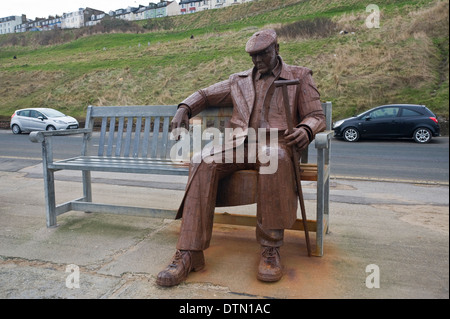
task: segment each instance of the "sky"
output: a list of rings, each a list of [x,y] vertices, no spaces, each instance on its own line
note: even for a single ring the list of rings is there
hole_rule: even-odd
[[[156,3],[160,0],[77,0],[63,1],[61,0],[0,0],[0,17],[17,16],[25,14],[28,19],[34,19],[37,17],[46,18],[50,15],[61,15],[66,12],[71,12],[76,11],[80,8],[84,8],[88,7],[106,12],[107,14],[110,10],[114,10],[130,6],[137,7],[140,5],[146,5],[150,2]]]

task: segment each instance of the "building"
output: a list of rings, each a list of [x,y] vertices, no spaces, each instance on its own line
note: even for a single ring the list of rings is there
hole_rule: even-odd
[[[225,0],[225,6],[236,5],[236,4],[240,4],[252,1],[254,0]]]
[[[157,16],[155,17],[162,16],[170,16],[179,15],[180,13],[180,7],[177,1],[161,1],[161,2],[157,4],[156,14]]]
[[[143,20],[183,14],[199,12],[205,10],[216,9],[247,2],[253,0],[182,0],[178,3],[177,1],[166,1],[162,0],[157,3],[149,3],[148,6],[139,5],[139,7],[128,7],[125,9],[119,9],[111,11],[107,14],[102,11],[90,8],[81,8],[73,12],[65,13],[60,17],[38,18],[34,20],[27,20],[25,15],[0,18],[0,34],[31,31],[44,31],[56,29],[70,29],[79,28],[87,26],[93,26],[101,22],[108,15],[112,18],[128,20],[128,21]]]
[[[20,16],[10,16],[2,18],[0,18],[0,34],[14,33],[17,26],[18,26],[26,22],[26,17],[27,16],[24,15]]]
[[[184,14],[193,13],[205,10],[212,9],[211,5],[213,1],[209,0],[181,0],[179,4],[180,8],[180,14]],[[219,1],[223,1],[221,0],[216,0]]]
[[[43,26],[43,31],[45,31],[57,29],[61,29],[62,18],[57,16],[55,17],[49,16],[49,18],[44,21]]]
[[[107,14],[103,12],[104,13],[99,14],[95,14],[91,15],[90,19],[89,20],[85,22],[85,26],[94,26],[98,24],[104,19]]]
[[[84,13],[83,15],[84,10],[85,9],[81,8],[77,11],[66,13],[64,13],[62,17],[62,23],[61,28],[63,29],[80,28],[85,25],[84,24]]]
[[[180,7],[180,14],[194,13],[197,12],[210,9],[217,9],[233,5],[240,4],[251,1],[253,0],[181,0],[179,5]]]
[[[143,20],[162,17],[169,16],[178,15],[180,11],[178,3],[175,1],[161,1],[158,3],[151,3],[147,6],[143,6],[141,5],[137,8],[133,7],[129,7],[126,9],[120,9],[109,12],[110,16],[115,18],[122,19],[130,21],[139,20]]]
[[[16,25],[14,32],[41,31],[46,31],[58,29],[66,29],[79,28],[87,26],[92,26],[97,24],[104,18],[106,14],[102,11],[90,8],[81,8],[77,11],[68,13],[64,13],[61,17],[59,16],[54,17],[50,16],[47,19],[43,18],[37,18],[34,20],[30,20],[26,21],[26,19],[20,24]]]
[[[141,9],[141,5],[139,8],[133,7],[128,7],[125,9],[119,9],[112,11],[109,12],[109,15],[113,18],[117,19],[121,19],[131,21],[136,20],[135,17],[135,13],[139,10]]]
[[[37,31],[48,31],[50,30],[61,29],[61,26],[62,18],[58,16],[54,17],[50,15],[47,19],[43,18],[37,18],[34,20],[29,20],[21,24],[16,26],[15,31],[15,32],[20,33],[18,32]]]
[[[87,22],[91,21],[92,15],[100,15],[105,12],[98,10],[90,8],[81,8],[76,11],[63,14],[61,24],[61,28],[64,29],[80,28],[86,26]]]
[[[135,12],[135,20],[145,20],[153,17],[149,16],[151,15],[152,8],[151,5],[154,5],[156,8],[156,4],[150,3],[149,6],[140,6]]]
[[[127,7],[127,8],[124,13],[119,17],[123,19],[125,20],[132,21],[136,20],[135,19],[135,12],[140,8],[132,7]]]
[[[228,5],[226,3],[227,1],[225,0],[211,0],[211,9],[217,9],[222,8]]]
[[[227,7],[228,6],[241,4],[252,1],[254,0],[210,0],[216,3],[214,4],[215,8]]]

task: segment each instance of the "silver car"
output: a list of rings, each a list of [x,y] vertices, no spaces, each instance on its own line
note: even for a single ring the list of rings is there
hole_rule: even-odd
[[[76,129],[79,127],[79,123],[75,118],[66,115],[54,109],[48,108],[28,108],[26,109],[16,110],[11,117],[10,126],[14,134],[19,134],[23,132],[39,131],[44,130],[53,130]]]

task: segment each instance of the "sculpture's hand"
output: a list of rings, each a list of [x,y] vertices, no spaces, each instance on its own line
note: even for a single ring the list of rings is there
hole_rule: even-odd
[[[307,132],[304,128],[300,127],[301,128],[294,128],[292,133],[290,135],[287,129],[285,132],[285,138],[288,142],[287,143],[288,146],[293,146],[293,145],[297,146],[298,150],[302,150],[308,146],[310,142],[309,137]]]
[[[174,117],[171,122],[172,130],[179,128],[181,128],[183,125],[188,131],[189,127],[189,114],[188,109],[184,107],[179,107]]]

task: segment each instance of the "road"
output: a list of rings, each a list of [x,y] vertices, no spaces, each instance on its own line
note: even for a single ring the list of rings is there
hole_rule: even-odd
[[[377,180],[421,182],[434,183],[448,185],[449,179],[449,137],[444,137],[435,138],[428,144],[420,145],[408,139],[396,140],[368,140],[351,143],[333,138],[331,145],[331,173],[332,177]],[[15,135],[8,130],[0,130],[0,171],[17,171],[25,167],[41,163],[41,148],[40,144],[30,142],[27,134]],[[79,155],[81,147],[81,137],[76,135],[71,137],[58,137],[54,139],[54,159],[62,159]],[[311,144],[309,153],[311,162],[315,160],[314,144]]]
[[[409,139],[389,140],[368,140],[351,143],[342,140],[334,139],[331,144],[331,172],[332,176],[369,178],[373,179],[406,181],[435,182],[443,183],[448,185],[449,179],[449,137],[439,137],[433,139],[430,143],[421,145]]]

